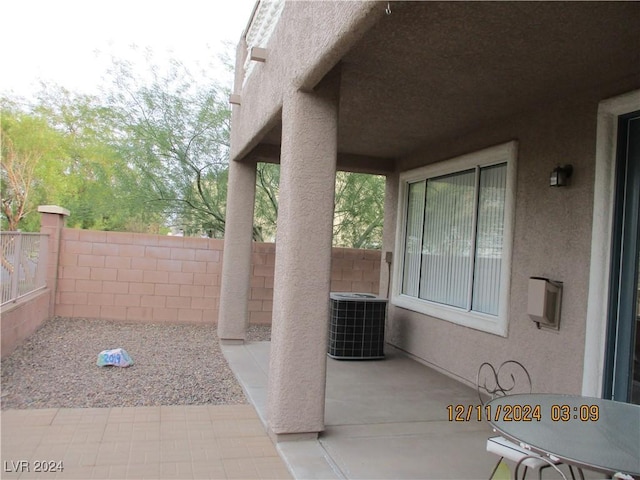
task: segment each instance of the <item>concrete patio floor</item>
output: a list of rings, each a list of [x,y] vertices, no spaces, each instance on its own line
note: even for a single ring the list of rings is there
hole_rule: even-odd
[[[487,422],[448,422],[447,404],[478,404],[476,391],[387,347],[385,361],[341,361],[328,358],[325,419],[326,429],[317,440],[282,442],[276,446],[296,479],[487,479],[497,459],[485,451],[486,439],[492,432]],[[264,422],[266,411],[266,392],[270,342],[259,342],[240,345],[224,345],[223,351],[231,367]]]

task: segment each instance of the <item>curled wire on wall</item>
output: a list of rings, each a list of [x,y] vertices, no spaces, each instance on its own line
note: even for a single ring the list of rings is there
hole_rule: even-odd
[[[385,11],[386,14],[389,15],[392,13],[390,5],[390,2],[388,2]]]

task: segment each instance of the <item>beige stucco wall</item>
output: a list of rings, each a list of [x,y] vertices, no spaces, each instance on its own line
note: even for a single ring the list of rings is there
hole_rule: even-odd
[[[474,382],[477,366],[484,361],[499,363],[510,358],[522,361],[531,372],[535,391],[580,393],[582,384],[585,330],[588,294],[595,162],[596,117],[599,100],[633,89],[633,81],[627,85],[615,85],[546,105],[461,137],[435,145],[402,160],[400,170],[406,170],[512,140],[518,140],[518,154],[515,223],[507,338],[482,332],[391,306],[389,312],[388,341],[411,353],[421,360],[469,383]],[[532,276],[544,276],[564,283],[560,331],[537,329],[526,313],[528,278]],[[570,186],[563,188],[550,188],[549,174],[556,165],[573,164],[574,170]]]

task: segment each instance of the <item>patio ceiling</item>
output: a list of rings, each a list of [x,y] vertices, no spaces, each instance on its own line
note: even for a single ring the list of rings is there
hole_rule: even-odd
[[[595,86],[637,78],[640,71],[640,2],[391,2],[392,13],[384,16],[342,59],[340,65],[342,74],[338,134],[339,153],[371,157],[398,158],[432,142],[461,135],[491,122]],[[279,144],[281,128],[278,124],[262,141],[268,144]]]

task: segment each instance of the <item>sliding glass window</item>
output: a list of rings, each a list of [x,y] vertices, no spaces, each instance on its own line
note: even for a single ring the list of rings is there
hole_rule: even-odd
[[[395,300],[403,306],[421,310],[420,304],[450,307],[459,311],[498,317],[505,298],[503,290],[508,281],[509,272],[505,268],[505,245],[511,245],[511,215],[513,199],[511,194],[515,159],[515,144],[507,144],[498,148],[479,153],[474,166],[473,155],[455,159],[447,169],[446,162],[407,173],[400,189],[405,198],[400,237],[403,261],[398,276],[402,278]]]

